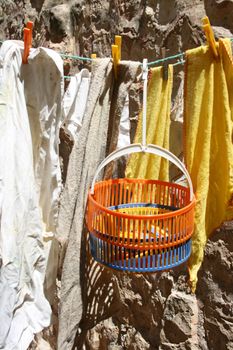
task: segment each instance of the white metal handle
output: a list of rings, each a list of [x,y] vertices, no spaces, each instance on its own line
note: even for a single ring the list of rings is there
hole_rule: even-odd
[[[93,195],[94,191],[94,188],[96,180],[100,172],[107,164],[116,159],[122,156],[123,156],[134,153],[148,153],[163,157],[164,158],[170,161],[180,169],[187,179],[190,190],[190,201],[192,201],[193,197],[193,187],[191,179],[189,174],[184,164],[173,154],[169,151],[159,146],[151,144],[144,146],[143,145],[138,143],[139,144],[132,144],[114,151],[105,158],[100,164],[97,169],[92,182],[91,188],[91,192]]]
[[[143,59],[142,75],[143,85],[143,101],[142,120],[142,143],[143,147],[146,146],[146,138],[147,120],[147,92],[148,74],[148,64],[147,66],[148,61],[147,59]]]

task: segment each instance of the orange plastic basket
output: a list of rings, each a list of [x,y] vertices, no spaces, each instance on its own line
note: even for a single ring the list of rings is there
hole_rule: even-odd
[[[167,150],[164,158],[175,160],[188,178],[189,188],[177,184],[155,180],[131,179],[126,178],[103,181],[95,183],[96,175],[93,181],[93,186],[88,195],[87,218],[87,225],[90,233],[91,251],[95,260],[109,267],[119,270],[125,270],[135,272],[149,272],[167,269],[179,265],[189,258],[191,250],[191,237],[193,232],[195,199],[192,192],[192,187],[189,176],[183,164]],[[97,172],[111,160],[122,155],[122,151],[117,151],[101,164]],[[153,154],[159,150],[164,157],[164,150],[157,146],[149,145],[147,151],[151,148]],[[132,153],[136,152],[135,145],[131,145]]]

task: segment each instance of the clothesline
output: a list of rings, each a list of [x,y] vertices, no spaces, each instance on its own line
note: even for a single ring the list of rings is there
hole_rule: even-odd
[[[176,65],[184,64],[185,60],[181,60],[173,64],[173,66],[178,66]],[[73,76],[64,76],[64,79],[69,79]],[[149,67],[149,64],[148,65]]]
[[[169,61],[173,59],[180,59],[180,60],[174,63],[173,66],[176,66],[185,62],[184,57],[185,53],[183,52],[181,53],[180,53],[163,58],[150,62],[147,63],[148,66],[150,66],[166,62],[167,61]],[[63,53],[58,53],[62,56],[60,57],[67,58],[77,60],[85,61],[89,61],[89,62],[93,60],[92,58],[85,57],[76,55],[72,55]],[[64,76],[65,79],[70,79],[71,76]],[[230,41],[233,42],[233,38],[230,38]],[[3,41],[0,41],[0,43],[3,43]]]
[[[183,58],[184,57],[184,53],[179,53],[181,54],[178,54],[170,56],[160,59],[150,62],[146,65],[150,66],[165,62],[166,61],[178,58],[182,58],[181,60],[173,64],[173,66],[176,66],[184,63],[185,62]],[[89,62],[93,60],[92,58],[85,57],[77,55],[73,55],[61,53],[59,53],[62,58],[67,58],[77,60],[85,61],[89,61]],[[70,76],[64,76],[64,79],[69,79],[72,77]],[[0,41],[1,45],[3,42],[4,41]]]
[[[163,58],[150,62],[147,63],[148,66],[150,66],[165,62],[170,60],[180,58],[181,60],[173,64],[173,66],[175,66],[184,63],[184,58],[185,52],[183,52]],[[68,58],[87,61],[91,61],[94,59],[85,57],[74,55],[62,54],[61,52],[61,56]],[[233,38],[230,38],[230,41],[233,42]]]
[[[169,60],[175,59],[178,58],[182,58],[184,57],[184,53],[181,53],[173,55],[160,59],[150,62],[149,61],[147,65],[149,66],[165,62]],[[175,65],[180,64],[184,62],[184,59],[181,60],[183,61],[179,61],[174,64]]]
[[[148,62],[148,66],[154,65],[168,61],[174,59],[179,58],[183,58],[185,53],[184,52],[177,54],[173,55],[163,58],[150,62]],[[63,53],[59,53],[62,57],[67,58],[79,60],[87,61],[91,61],[94,59],[90,58],[76,55],[65,54]],[[175,65],[183,63],[182,61],[179,61],[174,64]],[[233,38],[230,38],[230,41],[233,41]],[[3,41],[0,41],[0,43],[3,43]]]
[[[90,61],[94,60],[92,58],[84,57],[76,55],[71,55],[67,54],[59,53],[61,56],[61,57],[74,59],[86,61]]]
[[[155,64],[162,63],[169,60],[177,58],[180,58],[184,56],[184,53],[179,53],[181,54],[172,55],[174,56],[169,56],[165,58],[159,59],[155,61],[150,62],[146,65],[150,66]],[[80,60],[87,61],[91,61],[95,59],[84,57],[76,55],[72,55],[60,53],[61,56],[65,58],[75,59]],[[181,64],[183,60],[175,63],[176,64]]]

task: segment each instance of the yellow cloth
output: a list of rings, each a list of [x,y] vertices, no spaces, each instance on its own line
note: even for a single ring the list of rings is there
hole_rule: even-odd
[[[219,42],[219,59],[215,60],[209,47],[203,46],[187,51],[186,56],[186,66],[184,112],[184,139],[185,161],[192,180],[197,199],[195,211],[195,231],[193,236],[192,251],[190,262],[190,279],[193,291],[195,291],[197,279],[197,273],[202,263],[205,245],[208,237],[224,220],[233,219],[232,197],[233,193],[233,146],[232,142],[233,120],[233,67],[230,41],[222,38]]]
[[[168,149],[169,145],[170,119],[170,114],[171,96],[173,77],[173,66],[168,66],[168,80],[163,80],[163,67],[153,68],[150,80],[148,85],[147,108],[147,144],[155,144]],[[159,179],[166,181],[169,179],[169,173],[168,162],[160,157],[159,157],[145,153],[135,153],[130,156],[126,169],[125,176],[131,178]],[[134,142],[137,143],[142,143],[142,114],[140,114],[138,125]]]

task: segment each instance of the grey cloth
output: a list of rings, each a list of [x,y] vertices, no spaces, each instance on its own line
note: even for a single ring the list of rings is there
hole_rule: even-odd
[[[65,251],[67,240],[68,244],[63,267],[59,323],[58,350],[82,349],[86,331],[94,326],[100,321],[109,317],[118,311],[121,305],[117,278],[117,274],[101,266],[94,261],[90,254],[88,233],[84,223],[84,219],[88,190],[97,167],[104,158],[106,153],[108,153],[116,148],[119,131],[120,118],[127,93],[139,70],[139,63],[129,62],[120,64],[118,78],[113,87],[112,63],[107,59],[101,59],[94,62],[86,112],[84,116],[82,129],[73,149],[68,170],[66,185],[61,202],[58,231],[60,241],[63,245]]]
[[[110,125],[107,143],[107,147],[106,152],[109,153],[113,152],[116,149],[118,140],[120,120],[123,107],[125,103],[126,97],[129,91],[129,89],[132,84],[136,79],[141,70],[140,66],[140,62],[125,61],[121,61],[118,67],[118,76],[117,80],[114,85],[110,114],[109,126]]]
[[[118,140],[119,132],[120,120],[123,107],[125,103],[126,97],[132,84],[136,79],[141,70],[140,66],[140,62],[121,61],[118,68],[118,78],[114,86],[113,95],[111,106],[109,125],[110,125],[108,136],[106,153],[108,154],[112,152],[116,149]],[[119,159],[116,164],[115,170],[114,167],[114,163],[111,163],[106,167],[104,179],[111,178],[113,174],[122,177],[124,173],[124,169],[121,168],[124,164],[124,159]]]
[[[82,303],[80,279],[80,264],[81,240],[85,211],[87,196],[96,168],[105,156],[110,107],[113,82],[112,63],[109,59],[97,59],[93,62],[90,89],[90,93],[88,97],[87,105],[80,134],[74,145],[72,152],[68,169],[67,181],[61,202],[61,206],[59,215],[58,234],[58,238],[64,245],[69,240],[64,261],[61,284],[61,291],[59,323],[58,350],[68,350],[72,348],[77,329],[82,316]]]

